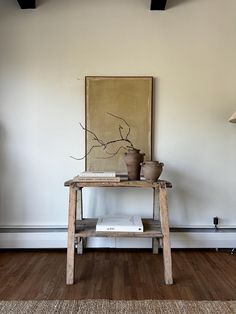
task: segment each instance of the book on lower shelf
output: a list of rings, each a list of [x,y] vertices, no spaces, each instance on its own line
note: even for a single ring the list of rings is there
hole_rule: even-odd
[[[119,215],[116,215],[112,216],[105,216],[99,217],[96,226],[96,231],[117,232],[143,232],[143,224],[140,216],[133,215],[129,216]]]

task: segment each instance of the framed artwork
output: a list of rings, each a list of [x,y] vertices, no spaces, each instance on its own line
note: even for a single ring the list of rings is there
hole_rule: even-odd
[[[138,149],[145,154],[145,159],[150,160],[152,156],[152,106],[153,78],[148,76],[129,77],[91,76],[85,77],[86,119],[85,123],[86,149],[86,156],[85,158],[87,171],[108,171],[127,172],[123,157],[127,148],[132,146]]]

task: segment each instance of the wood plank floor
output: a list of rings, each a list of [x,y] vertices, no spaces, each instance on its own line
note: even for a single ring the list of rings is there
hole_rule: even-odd
[[[81,256],[76,255],[76,284],[72,286],[65,286],[66,250],[46,250],[42,251],[0,251],[0,300],[67,299],[172,299],[197,300],[236,300],[236,255],[231,255],[227,252],[182,250],[173,250],[172,254],[173,262],[173,272],[175,284],[171,286],[164,285],[162,254],[154,255],[148,250],[131,251],[123,250],[88,250]]]

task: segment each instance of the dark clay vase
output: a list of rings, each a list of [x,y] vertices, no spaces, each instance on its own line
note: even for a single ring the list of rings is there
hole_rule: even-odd
[[[142,166],[142,171],[146,181],[152,182],[156,182],[160,176],[162,172],[164,164],[157,161],[146,161],[141,164]]]
[[[139,149],[129,149],[128,152],[125,153],[124,160],[126,164],[128,173],[128,180],[133,181],[140,180],[140,176],[141,164],[143,162],[145,153],[144,155],[142,152],[141,154]]]

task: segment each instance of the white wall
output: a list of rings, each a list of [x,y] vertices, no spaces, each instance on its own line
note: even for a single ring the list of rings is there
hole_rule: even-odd
[[[82,155],[84,151],[84,135],[77,123],[84,121],[84,76],[89,75],[150,75],[155,77],[154,120],[154,158],[165,162],[165,169],[162,177],[170,180],[174,186],[170,193],[170,220],[172,226],[211,226],[213,216],[220,216],[221,226],[236,226],[236,125],[228,123],[227,119],[236,109],[236,0],[213,0],[168,1],[170,7],[164,12],[149,10],[149,0],[39,0],[37,10],[20,10],[16,0],[0,0],[0,214],[0,226],[63,226],[67,224],[68,191],[63,186],[63,182],[84,169],[84,163],[69,159],[70,155]],[[89,215],[115,210],[117,202],[122,212],[136,212],[147,216],[151,214],[151,191],[135,191],[125,192],[121,190],[117,192],[104,191],[96,194],[96,203],[93,198],[87,202],[86,209]],[[94,207],[88,212],[90,203]]]

